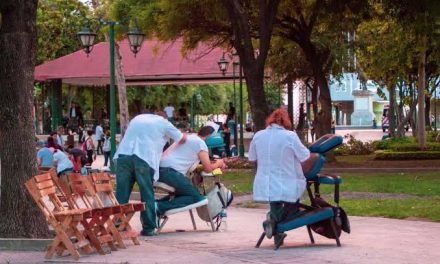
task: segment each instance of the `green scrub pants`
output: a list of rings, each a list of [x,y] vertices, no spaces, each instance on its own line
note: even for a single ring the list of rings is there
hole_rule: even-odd
[[[192,184],[189,179],[179,172],[171,168],[164,168],[160,167],[159,170],[159,182],[162,182],[175,188],[175,197],[170,200],[162,200],[158,201],[158,210],[160,215],[164,214],[166,211],[177,208],[181,208],[191,204],[196,203],[204,199],[204,198],[199,192]]]
[[[153,186],[154,174],[154,170],[146,162],[135,155],[121,155],[117,158],[116,179],[116,198],[120,204],[124,204],[128,203],[130,195],[132,191],[135,181],[138,184],[142,202],[145,202],[146,206],[145,211],[141,212],[140,217],[144,234],[145,233],[152,234],[155,228],[157,228],[156,224],[155,201]]]

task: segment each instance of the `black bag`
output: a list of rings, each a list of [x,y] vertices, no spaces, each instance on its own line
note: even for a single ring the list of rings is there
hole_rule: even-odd
[[[337,206],[337,207],[333,206],[320,197],[314,198],[314,207],[318,208],[322,208],[329,207],[333,209],[334,213],[334,217],[333,217],[335,224],[336,234],[338,238],[341,234],[341,230],[347,233],[350,233],[350,225],[347,214],[345,212],[341,207]],[[310,225],[311,229],[316,233],[331,239],[335,239],[336,238],[332,228],[330,218],[325,220],[321,221],[314,224]]]

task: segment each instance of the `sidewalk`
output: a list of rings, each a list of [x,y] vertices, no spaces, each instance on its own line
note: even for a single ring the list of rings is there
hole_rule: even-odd
[[[352,229],[352,234],[343,233],[341,237],[342,247],[338,248],[334,241],[315,234],[316,245],[311,245],[305,228],[296,229],[287,233],[285,244],[277,251],[273,250],[272,241],[264,240],[260,249],[253,248],[262,230],[261,223],[265,216],[266,210],[258,209],[229,208],[228,213],[228,228],[226,232],[211,233],[209,227],[196,217],[198,231],[192,231],[190,216],[186,213],[173,215],[159,236],[143,238],[140,246],[135,246],[127,240],[128,247],[105,255],[92,254],[82,256],[78,262],[83,263],[205,263],[213,264],[222,263],[302,263],[306,264],[327,263],[354,263],[358,264],[383,263],[436,263],[440,257],[440,252],[436,249],[440,247],[440,241],[437,237],[440,233],[440,223],[361,217],[350,217]],[[45,252],[4,252],[0,252],[0,263],[41,263],[45,261],[44,256]],[[63,263],[75,262],[69,257],[52,259],[48,262]],[[132,221],[135,229],[140,230],[139,216],[137,214]],[[187,231],[183,232],[175,232],[182,229]]]

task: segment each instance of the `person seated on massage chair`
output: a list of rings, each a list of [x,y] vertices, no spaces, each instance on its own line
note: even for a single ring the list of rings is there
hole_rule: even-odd
[[[166,184],[175,188],[175,195],[173,199],[169,200],[159,200],[157,203],[157,209],[156,214],[159,217],[169,210],[177,208],[181,208],[198,202],[204,199],[204,198],[185,175],[194,163],[201,161],[204,172],[211,172],[218,168],[224,168],[225,166],[223,159],[219,159],[212,163],[209,158],[208,148],[205,141],[214,131],[214,128],[210,126],[204,126],[199,130],[198,134],[192,134],[187,136],[186,143],[181,145],[175,144],[171,145],[163,154],[160,162],[159,175],[158,181]]]
[[[315,153],[311,153],[301,142],[295,132],[291,131],[292,125],[290,119],[286,110],[281,109],[277,109],[266,120],[266,129],[260,131],[255,134],[250,144],[249,155],[249,161],[255,161],[257,166],[257,172],[254,180],[253,197],[254,201],[266,202],[270,202],[270,210],[267,214],[265,228],[266,236],[270,238],[275,235],[275,241],[280,234],[276,234],[276,224],[297,213],[299,209],[298,207],[299,199],[302,196],[306,186],[306,180],[303,173],[310,170],[318,159],[319,155]]]

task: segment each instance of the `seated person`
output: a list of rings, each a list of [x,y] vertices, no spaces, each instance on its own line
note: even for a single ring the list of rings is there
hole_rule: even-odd
[[[58,177],[62,179],[66,185],[67,186],[69,186],[69,184],[66,173],[72,172],[73,170],[73,163],[63,151],[54,149],[55,148],[50,148],[50,149],[53,153],[54,161],[54,165],[56,168],[57,173]],[[63,190],[69,192],[70,194],[70,188]]]
[[[44,141],[40,140],[37,143],[37,164],[39,169],[48,169],[52,167],[53,165],[53,154],[51,150],[50,152],[50,149],[46,147]]]
[[[298,212],[298,205],[300,197],[302,196],[306,186],[306,181],[303,171],[309,171],[320,156],[316,153],[312,153],[303,145],[294,131],[291,131],[292,125],[286,110],[281,109],[277,109],[266,120],[266,129],[257,132],[250,143],[249,156],[249,161],[256,161],[257,171],[254,181],[253,194],[254,201],[270,202],[270,210],[267,215],[266,230],[266,235],[269,239],[274,235],[276,240],[279,234],[275,234],[276,224],[282,221],[287,217]]]
[[[171,200],[160,200],[157,204],[157,215],[162,215],[167,211],[172,209],[184,207],[200,201],[204,199],[199,192],[185,175],[192,165],[198,161],[202,163],[204,171],[211,172],[217,168],[222,168],[226,166],[224,162],[221,158],[213,163],[209,160],[208,148],[205,141],[214,131],[214,128],[208,126],[204,126],[199,131],[197,135],[195,134],[188,135],[186,142],[183,144],[179,145],[175,143],[168,148],[163,154],[161,159],[159,171],[159,177],[158,181],[162,182],[175,188],[175,197]]]

